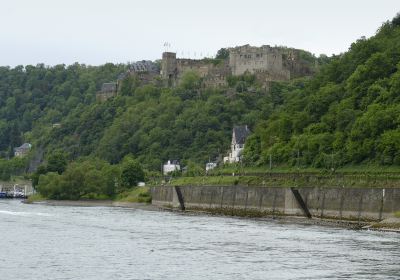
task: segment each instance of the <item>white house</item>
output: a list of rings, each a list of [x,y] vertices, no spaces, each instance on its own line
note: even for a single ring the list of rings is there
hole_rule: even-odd
[[[208,162],[206,165],[206,171],[208,171],[214,169],[216,166],[217,168],[217,163],[213,162]]]
[[[247,138],[250,134],[251,133],[247,126],[247,125],[243,126],[235,126],[233,129],[232,135],[231,150],[228,156],[224,158],[224,163],[233,163],[240,162],[242,158],[242,153],[244,148],[245,142]]]
[[[17,157],[22,157],[28,154],[32,146],[30,143],[25,143],[19,147],[15,148],[14,149],[14,156]]]
[[[173,161],[168,160],[163,166],[163,173],[164,175],[168,175],[170,173],[175,171],[179,171],[181,169],[180,166],[179,162],[176,160],[171,160]]]

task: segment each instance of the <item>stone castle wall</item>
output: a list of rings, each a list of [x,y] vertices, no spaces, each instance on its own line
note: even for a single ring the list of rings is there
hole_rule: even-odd
[[[245,46],[229,49],[230,53],[229,60],[229,65],[232,71],[232,75],[238,76],[239,75],[243,75],[245,73],[258,74],[265,73],[265,77],[270,77],[270,79],[281,80],[290,80],[290,71],[284,68],[282,54],[280,50],[276,48],[272,48],[268,46],[263,46],[259,48],[246,45]]]
[[[177,59],[177,80],[180,80],[184,74],[189,71],[192,71],[198,74],[200,78],[202,78],[204,86],[209,87],[213,87],[224,86],[227,84],[226,77],[230,75],[230,69],[226,61],[218,64],[214,64],[206,60]]]
[[[242,75],[246,73],[254,74],[259,82],[266,83],[273,81],[280,81],[289,80],[293,77],[298,77],[312,74],[312,70],[309,62],[308,64],[301,60],[299,56],[300,50],[286,48],[265,46],[255,47],[248,45],[228,49],[230,58],[216,64],[209,60],[205,59],[201,60],[185,59],[176,58],[176,53],[168,52],[163,53],[161,72],[162,77],[170,85],[177,85],[184,74],[189,71],[195,72],[202,78],[204,86],[223,86],[227,84],[226,77],[231,75],[236,76]]]

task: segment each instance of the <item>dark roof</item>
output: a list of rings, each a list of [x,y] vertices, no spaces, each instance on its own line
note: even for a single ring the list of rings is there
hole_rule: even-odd
[[[251,132],[250,131],[247,126],[247,125],[243,126],[235,126],[233,129],[233,134],[235,138],[235,142],[238,144],[244,144],[246,139]]]
[[[151,61],[150,61],[142,60],[144,61],[139,61],[131,64],[130,66],[130,70],[133,72],[138,72],[136,73],[143,72],[150,72],[157,73],[159,72],[159,68],[157,64]]]
[[[28,150],[31,148],[31,144],[29,143],[25,143],[20,146],[21,147],[14,148],[15,151]]]
[[[109,82],[111,83],[103,83],[102,87],[101,88],[101,92],[116,92],[117,90],[117,83],[113,82]]]

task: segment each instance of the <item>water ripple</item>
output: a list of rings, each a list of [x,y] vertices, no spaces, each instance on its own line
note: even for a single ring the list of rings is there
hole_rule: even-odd
[[[185,279],[350,279],[400,279],[400,235],[366,231],[353,231],[344,229],[315,226],[307,226],[284,223],[274,220],[250,220],[225,217],[186,215],[172,213],[108,207],[60,207],[41,205],[26,205],[13,200],[8,200],[0,203],[0,279],[97,279],[150,279],[154,280]]]

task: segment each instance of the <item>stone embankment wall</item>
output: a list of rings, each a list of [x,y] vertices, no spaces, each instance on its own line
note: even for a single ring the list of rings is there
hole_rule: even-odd
[[[312,217],[341,219],[346,220],[380,220],[394,216],[395,212],[400,211],[400,188],[349,188],[311,187],[297,188],[271,187],[225,186],[190,186],[178,187],[164,186],[151,188],[152,204],[163,207],[183,207],[189,210],[202,210],[220,212],[232,211],[232,214],[238,213],[243,214],[248,213],[256,215],[280,215],[303,216],[311,215]]]

